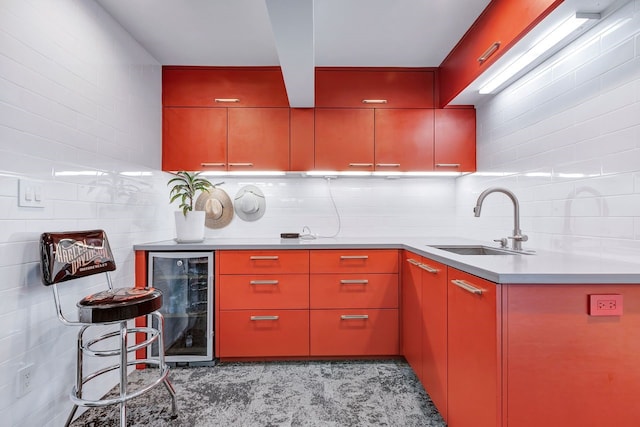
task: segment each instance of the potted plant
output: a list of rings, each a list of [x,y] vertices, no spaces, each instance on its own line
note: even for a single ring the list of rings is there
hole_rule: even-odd
[[[192,242],[198,242],[204,240],[205,216],[205,211],[193,211],[195,195],[199,192],[207,192],[215,186],[205,178],[200,177],[200,172],[196,172],[178,171],[173,178],[168,181],[167,185],[172,186],[170,192],[170,204],[179,199],[179,211],[175,211],[176,229],[176,240],[183,243]]]

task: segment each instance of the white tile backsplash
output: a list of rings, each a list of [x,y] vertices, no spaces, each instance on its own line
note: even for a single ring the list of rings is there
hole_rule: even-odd
[[[457,202],[460,231],[482,239],[492,239],[510,232],[511,226],[507,218],[512,209],[507,198],[499,195],[487,197],[481,218],[470,217],[464,207],[473,206],[479,193],[488,186],[503,186],[515,191],[521,203],[522,230],[531,237],[524,247],[571,251],[626,259],[635,261],[640,253],[638,241],[639,188],[637,175],[640,168],[640,91],[640,1],[634,0],[623,6],[573,43],[501,93],[477,107],[478,137],[478,173],[457,179]],[[491,177],[483,176],[482,172],[515,172],[514,175]],[[491,204],[499,209],[488,209]]]

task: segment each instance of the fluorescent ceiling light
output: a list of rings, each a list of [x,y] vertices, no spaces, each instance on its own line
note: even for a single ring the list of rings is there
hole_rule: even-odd
[[[495,75],[479,89],[479,94],[490,94],[495,92],[513,77],[554,48],[561,48],[562,42],[567,43],[573,39],[572,35],[587,21],[601,18],[599,13],[578,13],[565,20],[544,36],[531,48]]]

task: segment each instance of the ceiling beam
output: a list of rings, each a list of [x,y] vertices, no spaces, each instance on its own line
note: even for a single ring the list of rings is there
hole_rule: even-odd
[[[314,35],[313,0],[265,0],[276,44],[277,51],[289,100],[290,106],[296,108],[314,107],[314,70],[315,66],[314,43]]]

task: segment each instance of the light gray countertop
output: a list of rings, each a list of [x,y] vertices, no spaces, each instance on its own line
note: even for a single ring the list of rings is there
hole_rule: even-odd
[[[322,238],[310,240],[302,239],[261,238],[207,239],[199,243],[178,243],[172,240],[133,245],[135,250],[156,251],[267,250],[312,249],[382,249],[386,248],[405,249],[444,264],[493,282],[505,284],[640,284],[640,263],[624,262],[590,256],[547,251],[537,251],[533,254],[501,255],[460,255],[430,247],[430,245],[460,245],[481,244],[487,246],[496,246],[496,244],[452,237],[431,237],[392,238],[388,237],[373,238]]]

